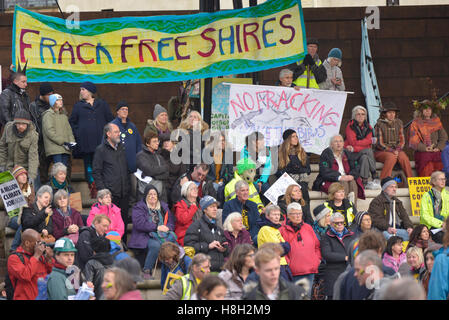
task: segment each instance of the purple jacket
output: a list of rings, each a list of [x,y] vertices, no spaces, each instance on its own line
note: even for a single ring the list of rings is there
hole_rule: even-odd
[[[133,226],[131,236],[128,245],[131,248],[138,248],[143,249],[147,247],[150,236],[150,232],[157,232],[157,225],[150,219],[149,210],[145,201],[142,199],[133,207],[132,214],[132,220]],[[173,214],[170,211],[167,204],[164,202],[160,201],[161,206],[163,219],[165,220],[168,214],[167,224],[166,224],[170,231],[174,231],[175,222]]]
[[[242,229],[239,233],[236,239],[232,233],[228,231],[224,231],[224,235],[228,242],[229,253],[228,257],[235,247],[240,244],[245,244],[245,243],[249,244],[254,245],[250,234],[246,229]]]
[[[64,223],[64,218],[54,207],[53,212],[53,213],[51,217],[53,225],[53,236],[57,239],[58,239],[64,236],[68,235],[67,230],[67,225],[65,228]],[[80,228],[84,226],[84,224],[80,213],[76,210],[72,208],[70,208],[71,212],[70,216],[71,222],[71,224],[76,224]]]

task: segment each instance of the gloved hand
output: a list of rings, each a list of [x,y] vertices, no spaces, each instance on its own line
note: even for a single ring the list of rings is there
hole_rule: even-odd
[[[307,54],[304,59],[304,63],[307,67],[307,65],[312,66],[316,63],[315,62],[310,54]]]

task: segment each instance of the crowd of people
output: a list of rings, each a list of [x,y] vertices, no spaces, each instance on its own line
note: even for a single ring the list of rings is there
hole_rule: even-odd
[[[19,70],[11,75],[11,83],[0,95],[1,122],[3,131],[0,141],[0,171],[10,171],[17,181],[28,205],[9,212],[8,226],[16,231],[7,264],[9,299],[35,299],[40,296],[39,283],[46,283],[46,298],[56,300],[77,299],[81,282],[93,292],[88,299],[142,299],[136,285],[141,281],[154,280],[156,267],[161,266],[161,289],[166,299],[176,300],[253,299],[269,300],[326,299],[446,299],[449,293],[447,272],[449,236],[446,220],[449,213],[449,199],[443,162],[448,138],[438,115],[442,106],[434,99],[414,103],[416,116],[410,127],[409,147],[414,150],[417,176],[430,176],[431,189],[421,200],[420,225],[414,226],[402,202],[396,195],[397,189],[406,185],[406,178],[414,175],[406,152],[406,130],[393,103],[384,102],[375,128],[368,125],[366,108],[359,106],[352,108],[352,118],[344,129],[345,135],[335,135],[319,158],[319,172],[310,190],[325,192],[329,199],[312,209],[309,193],[310,157],[302,147],[295,129],[286,129],[277,153],[266,147],[264,133],[254,132],[246,137],[245,145],[234,161],[234,154],[225,132],[215,132],[208,141],[195,140],[208,132],[209,126],[197,111],[191,110],[175,129],[166,109],[157,103],[142,136],[128,116],[129,106],[125,100],[117,103],[115,119],[107,102],[99,97],[95,84],[88,82],[81,83],[79,99],[69,116],[65,109],[63,96],[54,92],[51,83],[42,83],[37,99],[31,103],[26,92],[26,72]],[[278,85],[296,88],[305,87],[327,90],[346,90],[341,69],[342,50],[333,48],[324,62],[319,59],[317,39],[309,39],[305,59],[281,71]],[[85,178],[89,186],[90,198],[97,199],[86,216],[70,206],[72,158],[83,159]],[[264,194],[284,172],[296,181],[272,204]],[[357,211],[357,199],[365,199],[366,189],[379,190],[366,211]],[[78,285],[68,286],[69,270],[80,270]],[[196,156],[207,154],[211,160],[209,164]],[[376,161],[384,163],[381,172],[377,174]],[[174,161],[174,156],[182,158],[181,162]]]

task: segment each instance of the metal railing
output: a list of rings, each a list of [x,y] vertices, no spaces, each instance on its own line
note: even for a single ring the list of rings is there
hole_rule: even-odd
[[[28,8],[33,7],[31,8],[46,7],[52,7],[56,6],[56,4],[55,0],[0,0],[0,3],[4,3],[3,4],[3,9],[8,9],[12,8],[16,5],[19,5],[23,7]],[[0,9],[2,5],[0,4]]]

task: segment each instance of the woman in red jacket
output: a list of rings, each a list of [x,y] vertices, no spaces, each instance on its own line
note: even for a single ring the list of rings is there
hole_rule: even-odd
[[[291,248],[290,252],[285,256],[292,273],[294,282],[306,278],[309,282],[309,288],[311,290],[315,274],[318,273],[318,267],[321,261],[321,254],[320,243],[312,227],[303,221],[303,215],[301,205],[295,202],[293,202],[287,206],[287,218],[279,230],[284,240],[290,244]],[[311,291],[309,291],[310,296]]]
[[[197,203],[198,189],[197,185],[192,181],[187,181],[182,185],[181,190],[182,199],[174,205],[174,212],[176,220],[175,227],[175,233],[178,239],[177,240],[180,245],[184,247],[184,237],[187,230],[194,220],[198,219],[202,213]]]
[[[360,166],[360,173],[365,189],[380,189],[380,184],[378,175],[376,171],[376,161],[372,149],[373,130],[367,121],[367,112],[365,108],[359,105],[352,109],[352,118],[347,125],[345,133],[346,137],[344,147],[349,151],[358,154],[358,159]],[[373,181],[367,182],[371,173]]]

